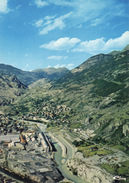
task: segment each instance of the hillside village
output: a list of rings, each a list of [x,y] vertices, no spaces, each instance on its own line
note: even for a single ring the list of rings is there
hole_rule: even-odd
[[[32,120],[37,120],[45,122],[56,123],[56,125],[61,125],[62,123],[65,124],[65,123],[68,124],[70,123],[69,119],[69,115],[74,115],[75,112],[69,107],[65,105],[58,105],[53,102],[51,102],[51,101],[47,103],[48,102],[44,102],[40,101],[36,110],[32,112],[29,112],[23,116],[23,119]],[[21,109],[19,105],[18,108],[15,109],[17,110],[19,114],[22,109]]]

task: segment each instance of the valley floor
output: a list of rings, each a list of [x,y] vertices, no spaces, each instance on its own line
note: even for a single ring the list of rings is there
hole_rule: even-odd
[[[112,147],[107,147],[100,145],[96,144],[88,145],[84,147],[79,146],[75,146],[74,142],[81,142],[82,140],[88,143],[90,143],[87,138],[93,135],[93,131],[88,130],[84,132],[76,130],[71,132],[66,128],[63,129],[59,128],[48,128],[46,133],[46,127],[45,123],[41,123],[36,121],[29,121],[22,119],[17,119],[1,117],[0,134],[0,165],[1,169],[0,178],[4,183],[11,182],[21,183],[22,182],[37,182],[55,183],[60,182],[89,183],[98,183],[102,182],[107,183],[114,183],[113,177],[116,175],[113,171],[108,173],[106,170],[110,169],[110,167],[113,167],[129,161],[129,157],[123,152]],[[126,175],[125,183],[129,182],[128,181],[128,177]]]

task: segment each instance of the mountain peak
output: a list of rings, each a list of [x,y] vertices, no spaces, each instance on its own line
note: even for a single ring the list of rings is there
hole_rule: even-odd
[[[101,62],[103,62],[107,60],[108,58],[113,57],[109,54],[99,54],[94,56],[93,56],[88,59],[80,65],[74,69],[73,68],[72,73],[81,72],[83,70],[88,69],[92,66],[96,64],[101,64]]]
[[[9,65],[1,64],[0,65],[0,74],[12,75],[16,75],[14,76],[18,78],[17,79],[23,83],[28,86],[29,85],[35,82],[40,79],[45,78],[51,80],[56,80],[62,77],[70,71],[66,68],[49,68],[41,69],[37,69],[31,72],[27,71],[25,71],[21,70]]]

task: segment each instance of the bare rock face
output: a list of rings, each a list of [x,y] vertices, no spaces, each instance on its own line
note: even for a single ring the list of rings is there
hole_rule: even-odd
[[[88,164],[86,164],[80,161],[81,160],[75,160],[73,159],[68,161],[68,166],[70,169],[74,169],[75,172],[76,170],[77,176],[81,177],[84,180],[88,182],[97,183],[112,183],[112,176],[101,169],[99,167]]]
[[[123,132],[124,136],[127,136],[129,133],[129,124],[125,124],[127,125],[123,125]]]

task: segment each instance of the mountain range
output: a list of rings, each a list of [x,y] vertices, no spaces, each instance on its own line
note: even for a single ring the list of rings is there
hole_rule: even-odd
[[[69,72],[69,70],[65,68],[57,68],[59,69],[53,68],[37,69],[33,71],[24,71],[9,65],[1,64],[0,65],[0,74],[8,75],[12,75],[12,74],[16,76],[19,80],[27,86],[35,82],[40,79],[45,78],[49,79],[50,80],[56,80],[63,76],[64,75]]]
[[[65,105],[73,111],[72,113],[67,113],[67,122],[65,124],[68,128],[73,129],[77,128],[84,129],[93,129],[96,135],[93,139],[95,142],[118,145],[122,145],[126,148],[126,152],[129,148],[128,142],[129,124],[129,57],[129,44],[121,51],[114,51],[108,54],[100,54],[93,56],[87,60],[79,66],[74,69],[70,71],[63,69],[58,74],[60,78],[55,76],[55,81],[51,81],[54,75],[58,73],[53,73],[53,69],[37,70],[31,72],[27,72],[12,68],[10,65],[7,70],[4,65],[0,65],[0,73],[4,73],[8,74],[8,69],[13,69],[9,73],[17,74],[17,78],[24,83],[28,85],[35,81],[37,84],[33,83],[33,87],[29,87],[24,94],[16,99],[12,109],[18,111],[20,115],[34,112],[36,114],[42,116],[43,105],[48,104],[54,103],[56,105]],[[65,70],[65,74],[61,75]],[[40,80],[37,80],[39,76]],[[23,79],[23,75],[25,76]]]

